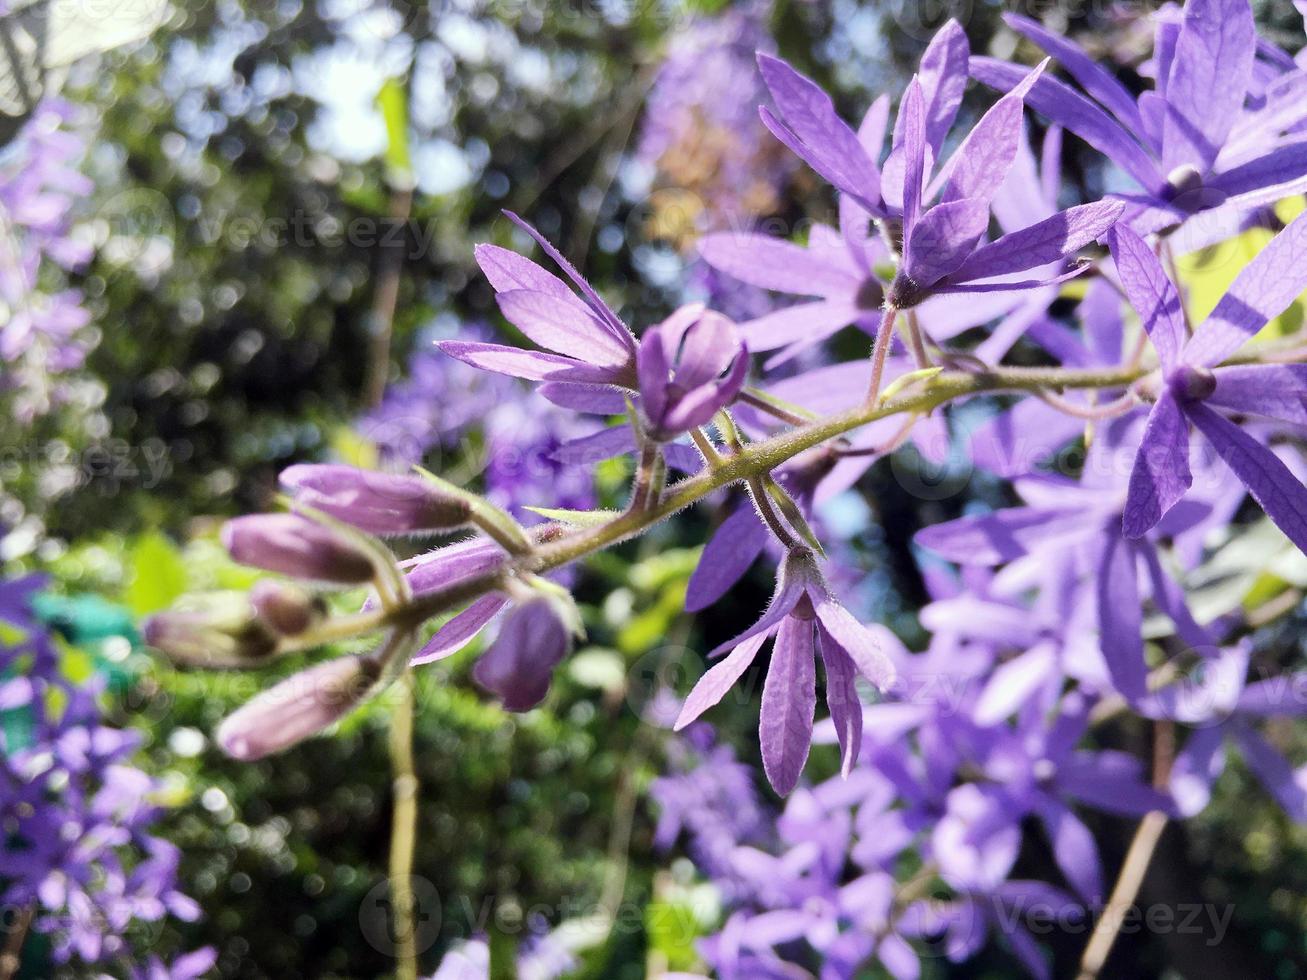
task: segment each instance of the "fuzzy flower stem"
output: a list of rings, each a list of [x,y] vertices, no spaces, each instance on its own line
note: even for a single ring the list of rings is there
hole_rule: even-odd
[[[798,407],[785,404],[759,389],[746,389],[740,393],[738,400],[791,425],[803,425],[814,420],[818,417]]]
[[[784,547],[788,549],[795,547],[798,543],[776,511],[770,498],[761,476],[755,476],[746,481],[750,494],[759,515],[770,530]]]
[[[1068,369],[1036,367],[1001,367],[983,371],[943,372],[880,403],[864,404],[744,446],[723,459],[721,467],[704,470],[672,486],[645,510],[630,510],[601,525],[549,536],[534,548],[532,553],[517,560],[517,571],[540,574],[632,538],[722,488],[768,474],[778,466],[805,451],[882,418],[905,414],[923,414],[956,399],[987,393],[1020,391],[1039,392],[1051,388],[1090,389],[1117,389],[1126,387],[1147,373],[1141,368]],[[502,588],[504,572],[496,570],[414,597],[395,610],[362,614],[331,630],[332,638],[341,638],[349,627],[356,633],[387,625],[413,628],[486,592]],[[301,649],[320,644],[323,631],[315,631],[312,637],[296,637],[285,649]],[[1257,363],[1256,351],[1232,358],[1227,363]]]
[[[866,401],[867,406],[875,406],[880,392],[886,358],[893,337],[895,321],[899,311],[895,306],[887,305],[877,332],[872,353],[872,374]]]

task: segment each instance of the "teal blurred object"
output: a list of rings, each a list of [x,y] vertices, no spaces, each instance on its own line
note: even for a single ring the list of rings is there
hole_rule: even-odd
[[[139,645],[139,635],[131,611],[94,594],[85,594],[68,597],[47,593],[43,593],[33,598],[32,608],[36,618],[73,645],[97,654],[106,639],[125,638],[133,648]]]
[[[140,638],[134,619],[130,611],[97,595],[88,594],[66,597],[46,592],[32,597],[31,608],[36,620],[72,645],[91,654],[97,673],[103,674],[112,687],[130,682],[133,675],[126,665],[125,654],[138,647]],[[5,751],[10,753],[31,746],[33,739],[33,720],[30,706],[23,706],[0,712],[0,731]],[[124,639],[126,644],[113,644]]]

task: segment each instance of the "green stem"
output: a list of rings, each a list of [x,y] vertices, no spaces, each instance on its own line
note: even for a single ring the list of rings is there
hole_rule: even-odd
[[[394,932],[397,942],[397,980],[417,980],[416,924],[412,883],[418,809],[418,781],[415,768],[413,747],[414,691],[411,669],[405,667],[396,684],[398,696],[391,713],[390,744],[393,778],[393,809],[389,866],[391,897],[395,915]]]

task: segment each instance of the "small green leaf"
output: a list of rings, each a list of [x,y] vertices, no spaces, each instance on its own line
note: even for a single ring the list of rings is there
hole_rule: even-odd
[[[408,119],[408,98],[404,85],[398,79],[388,79],[376,98],[384,120],[387,133],[387,145],[385,160],[392,183],[404,186],[412,184],[412,167],[409,146]]]
[[[136,540],[131,549],[129,559],[131,577],[124,596],[125,603],[138,617],[159,611],[169,606],[186,591],[188,583],[187,567],[179,550],[165,535],[157,531],[145,534]]]
[[[597,510],[585,511],[525,506],[525,509],[551,520],[582,528],[599,527],[619,516],[618,511],[606,510]]]

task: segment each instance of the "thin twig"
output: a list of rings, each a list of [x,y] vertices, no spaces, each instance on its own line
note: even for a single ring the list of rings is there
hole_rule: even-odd
[[[1110,897],[1095,925],[1093,933],[1081,959],[1077,980],[1096,980],[1104,967],[1126,915],[1135,902],[1158,844],[1168,822],[1168,815],[1159,811],[1151,811],[1144,816],[1136,830]],[[1174,754],[1174,725],[1169,722],[1157,722],[1154,726],[1154,768],[1153,781],[1156,788],[1162,789],[1168,784]]]

